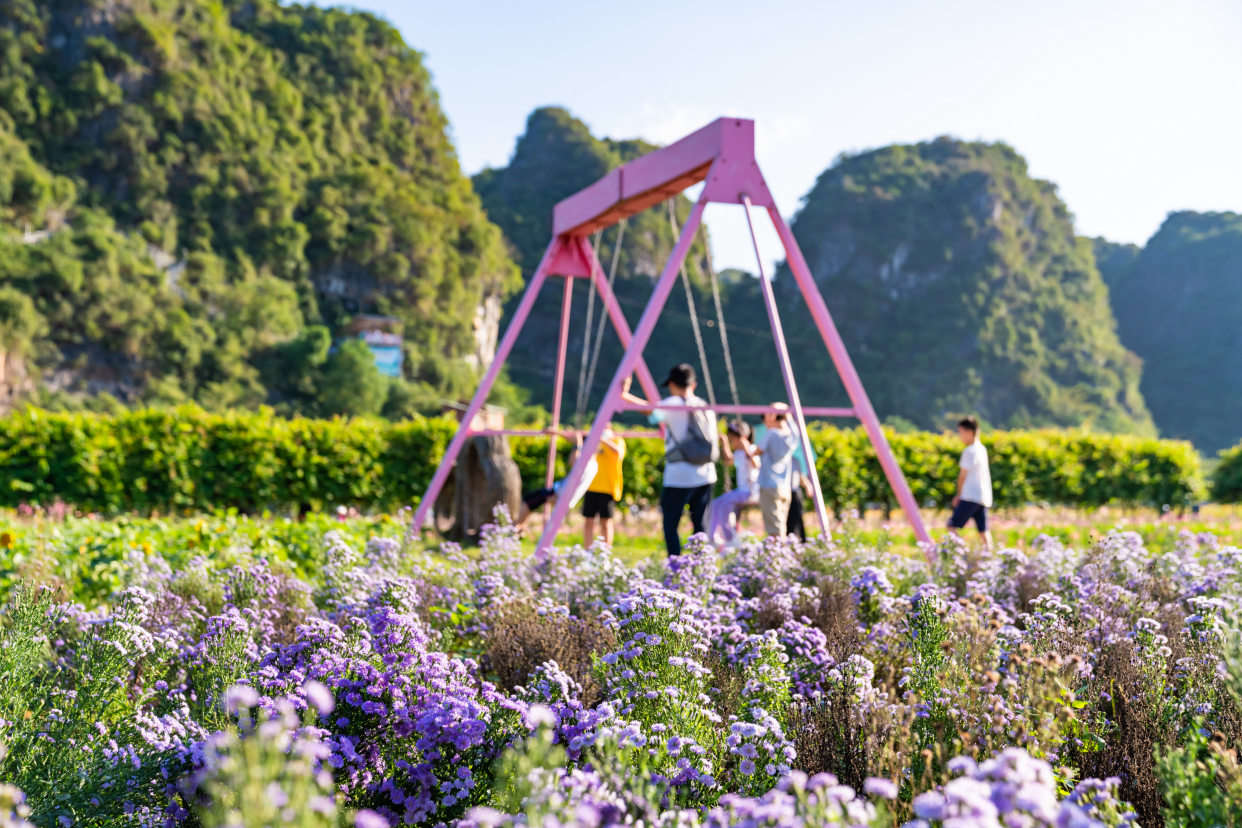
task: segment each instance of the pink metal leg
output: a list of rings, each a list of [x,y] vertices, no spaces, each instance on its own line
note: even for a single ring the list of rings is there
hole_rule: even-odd
[[[553,403],[551,415],[551,428],[556,430],[559,426],[567,351],[570,315],[572,304],[573,277],[566,275],[564,279],[564,288],[563,293]],[[557,435],[553,434],[549,438],[548,459],[545,478],[545,487],[550,489],[554,481],[556,455],[559,439]],[[543,511],[545,520],[549,513],[546,503]]]
[[[811,444],[805,417],[796,385],[780,318],[771,284],[767,277],[758,247],[751,214],[751,202],[749,196],[743,195],[742,200],[756,256],[760,282],[778,354],[778,358],[797,427],[812,486],[813,497],[822,532],[826,534],[830,529],[818,477],[813,465]]]
[[[919,541],[930,545],[932,540],[924,524],[916,501],[887,441],[886,436],[841,338],[797,243],[784,219],[775,207],[769,207],[768,211],[787,254],[787,262],[796,279],[855,410],[875,449],[882,468]],[[934,552],[928,551],[929,560],[934,556]]]
[[[575,489],[587,462],[598,450],[604,429],[615,413],[621,401],[621,381],[632,374],[651,335],[699,226],[706,201],[701,197],[695,205],[669,258],[611,383],[577,460],[563,485],[563,491],[570,492]],[[536,545],[536,553],[542,555],[554,544],[557,531],[567,515],[570,503],[568,498],[559,498]]]
[[[601,265],[595,256],[593,249],[584,236],[578,239],[583,248],[584,255],[591,264],[592,276],[596,284],[597,290],[607,311],[623,347],[628,349],[632,338],[632,333],[616,299],[609,286]],[[639,383],[649,400],[659,399],[659,392],[649,369],[641,353],[636,364]]]
[[[406,538],[412,539],[418,535],[455,462],[470,432],[470,427],[474,418],[483,406],[532,308],[546,277],[548,267],[563,243],[558,236],[551,241],[525,292],[516,312],[497,348],[494,358],[463,416],[462,420],[417,508]]]

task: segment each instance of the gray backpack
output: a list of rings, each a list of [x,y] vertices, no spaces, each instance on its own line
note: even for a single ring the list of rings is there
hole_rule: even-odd
[[[673,449],[666,453],[666,463],[675,462],[685,462],[695,466],[700,466],[718,461],[719,457],[719,442],[710,428],[710,422],[703,411],[695,411],[689,406],[686,435],[684,440],[678,441],[675,436],[672,427],[668,427],[668,438],[673,444]]]

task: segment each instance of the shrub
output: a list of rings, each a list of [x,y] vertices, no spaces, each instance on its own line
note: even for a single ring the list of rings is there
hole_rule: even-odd
[[[270,510],[318,511],[342,505],[371,509],[390,509],[419,502],[457,426],[449,418],[418,419],[392,424],[370,419],[282,419],[269,410],[210,414],[192,407],[130,412],[116,416],[52,413],[32,409],[0,419],[0,460],[7,472],[7,486],[0,486],[0,505],[65,501],[92,512],[236,509],[250,514]],[[983,437],[991,455],[996,505],[1003,508],[1041,502],[1086,506],[1113,504],[1185,507],[1204,495],[1198,457],[1189,443],[1069,431],[989,432]],[[893,508],[894,499],[864,432],[813,424],[811,432],[827,506],[837,512],[875,502]],[[952,497],[961,445],[949,435],[889,433],[889,441],[919,503],[944,506]],[[655,502],[662,491],[662,442],[654,437],[629,439],[623,469],[626,501]],[[543,485],[547,437],[514,437],[511,451],[527,486]],[[569,444],[562,439],[556,474],[563,477]]]
[[[1219,461],[1212,474],[1212,495],[1217,502],[1226,503],[1235,503],[1242,502],[1242,442],[1232,448],[1224,450],[1219,453]]]
[[[581,700],[586,706],[593,706],[600,698],[600,688],[591,675],[591,654],[610,651],[617,643],[611,630],[594,617],[576,618],[564,613],[535,608],[523,602],[509,602],[502,605],[488,616],[489,633],[483,666],[497,676],[502,687],[507,690],[527,683],[538,666],[550,661],[564,666],[565,672],[582,687]]]

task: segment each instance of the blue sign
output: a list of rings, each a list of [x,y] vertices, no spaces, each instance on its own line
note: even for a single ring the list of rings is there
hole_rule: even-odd
[[[401,347],[369,345],[368,346],[375,358],[375,363],[380,373],[393,377],[402,377],[403,352]]]

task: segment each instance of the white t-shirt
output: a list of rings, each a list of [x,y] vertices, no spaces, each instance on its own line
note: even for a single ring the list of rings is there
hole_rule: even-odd
[[[763,466],[758,479],[760,489],[787,489],[791,487],[792,455],[798,441],[797,436],[787,427],[780,429],[768,429],[759,444],[763,452],[761,456]]]
[[[759,468],[760,458],[751,458],[745,449],[738,449],[733,452],[734,463],[737,470],[737,488],[752,492],[756,492],[758,488]]]
[[[959,465],[966,473],[961,492],[961,500],[979,504],[991,509],[993,502],[993,497],[987,450],[977,438],[974,443],[966,447],[962,453]]]
[[[685,488],[695,488],[716,482],[717,478],[715,465],[711,462],[698,466],[683,461],[666,462],[663,477],[664,487]],[[670,410],[656,411],[654,419],[666,422],[666,455],[674,449],[675,441],[685,441],[688,428],[689,413]],[[661,400],[661,404],[668,405],[700,407],[705,405],[704,401],[696,396],[688,395],[686,399],[673,395]],[[717,428],[715,412],[707,411],[701,416],[709,427],[706,435],[710,438],[716,435]]]

